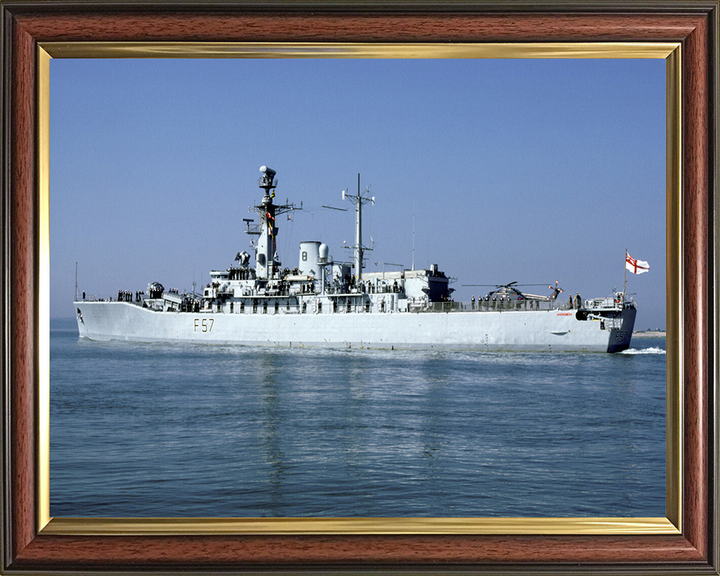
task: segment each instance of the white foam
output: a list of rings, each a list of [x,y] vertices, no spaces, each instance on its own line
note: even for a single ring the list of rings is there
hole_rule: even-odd
[[[641,354],[658,354],[665,355],[667,350],[657,347],[648,347],[650,348],[636,349],[632,348],[622,351],[621,354],[628,354],[632,355]]]

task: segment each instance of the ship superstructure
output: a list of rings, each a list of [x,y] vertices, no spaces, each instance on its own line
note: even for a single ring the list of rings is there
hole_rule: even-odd
[[[362,218],[363,205],[374,202],[368,191],[342,195],[355,206],[355,240],[352,263],[332,261],[327,245],[318,240],[300,242],[296,268],[283,267],[277,251],[277,216],[302,208],[289,203],[275,204],[276,172],[263,165],[258,185],[264,192],[261,202],[252,208],[259,220],[244,219],[254,252],[254,267],[249,252],[239,251],[231,268],[210,271],[210,281],[199,294],[167,290],[158,282],[149,283],[146,292],[119,291],[117,300],[76,299],[75,303],[80,337],[97,340],[176,341],[275,346],[318,346],[404,349],[413,348],[550,351],[620,351],[629,348],[637,306],[621,292],[605,298],[559,302],[557,282],[550,296],[526,294],[513,283],[496,288],[474,302],[453,302],[451,279],[434,264],[427,269],[366,272],[363,267]]]

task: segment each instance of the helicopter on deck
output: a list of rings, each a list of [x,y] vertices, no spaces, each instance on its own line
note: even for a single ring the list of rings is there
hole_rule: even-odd
[[[535,284],[519,284],[517,280],[506,284],[497,285],[462,285],[468,287],[472,286],[483,287],[493,287],[494,289],[489,292],[484,299],[489,300],[518,301],[527,301],[550,302],[555,301],[559,294],[563,293],[563,289],[558,286],[558,280],[555,285]],[[518,286],[546,286],[554,292],[549,296],[532,294],[521,291]]]

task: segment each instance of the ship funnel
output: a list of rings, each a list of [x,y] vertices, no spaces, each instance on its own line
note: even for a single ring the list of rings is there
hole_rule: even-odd
[[[299,265],[298,267],[301,274],[313,275],[318,279],[320,276],[320,268],[319,264],[320,258],[320,253],[321,241],[305,241],[300,243]]]

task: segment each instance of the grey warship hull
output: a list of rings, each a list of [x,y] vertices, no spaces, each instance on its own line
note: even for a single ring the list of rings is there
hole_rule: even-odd
[[[636,312],[632,305],[616,311],[605,310],[591,318],[578,319],[577,311],[560,309],[536,310],[461,310],[422,312],[349,313],[345,312],[289,312],[281,308],[276,311],[235,314],[211,312],[179,312],[153,311],[129,302],[89,302],[77,301],[79,336],[93,340],[119,340],[145,342],[182,342],[292,347],[315,346],[341,348],[398,349],[442,349],[498,351],[544,351],[553,352],[576,351],[615,352],[629,348]]]
[[[117,340],[147,342],[181,342],[275,346],[322,346],[344,348],[491,350],[616,352],[629,348],[636,314],[635,302],[626,300],[624,290],[609,297],[582,301],[578,294],[562,306],[557,299],[562,290],[556,284],[550,297],[522,293],[514,282],[499,287],[486,296],[466,303],[452,301],[451,279],[434,264],[427,269],[364,272],[364,251],[371,249],[362,243],[362,206],[376,199],[360,192],[359,175],[357,194],[342,193],[342,197],[355,205],[355,242],[352,262],[334,261],[327,245],[317,241],[301,242],[297,268],[282,268],[276,248],[276,217],[300,209],[292,204],[275,204],[275,171],[263,165],[258,186],[265,191],[261,202],[253,207],[259,218],[256,226],[251,219],[244,219],[254,252],[255,266],[250,266],[250,253],[238,252],[235,266],[210,272],[210,280],[200,294],[167,290],[158,282],[148,283],[147,292],[119,290],[117,299],[74,298],[80,337],[93,340]]]

